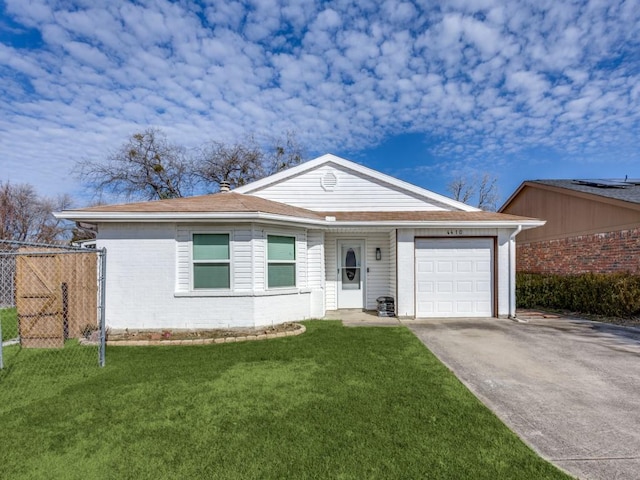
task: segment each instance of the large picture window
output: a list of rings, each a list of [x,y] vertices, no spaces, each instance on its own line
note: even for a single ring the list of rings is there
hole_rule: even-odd
[[[268,268],[268,288],[289,287],[295,287],[296,283],[296,262],[295,237],[286,236],[268,235],[267,240],[268,246],[267,250]]]
[[[230,289],[230,261],[229,234],[193,234],[193,289]]]

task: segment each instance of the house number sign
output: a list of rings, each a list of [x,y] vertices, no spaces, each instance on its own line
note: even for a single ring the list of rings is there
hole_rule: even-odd
[[[463,234],[463,230],[461,229],[454,229],[452,230],[447,230],[447,235],[461,235]]]

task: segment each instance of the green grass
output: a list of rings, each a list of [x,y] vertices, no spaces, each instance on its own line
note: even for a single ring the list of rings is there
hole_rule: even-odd
[[[6,308],[4,309],[0,309],[0,321],[2,332],[2,340],[9,340],[18,337],[17,313],[15,308]]]
[[[35,368],[28,357],[38,355],[22,349],[10,373],[0,380],[0,476],[13,479],[30,478],[103,478],[124,479],[197,478],[230,479],[314,478],[347,479],[435,478],[514,479],[570,478],[538,457],[477,400],[409,331],[403,328],[344,328],[339,322],[307,321],[307,332],[301,336],[247,343],[185,347],[108,347],[106,368],[70,368],[54,375]]]

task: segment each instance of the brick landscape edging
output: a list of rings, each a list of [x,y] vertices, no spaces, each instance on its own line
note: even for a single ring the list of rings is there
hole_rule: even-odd
[[[276,338],[282,338],[290,336],[297,336],[307,331],[305,325],[295,324],[299,327],[295,330],[275,333],[254,335],[247,335],[232,337],[210,338],[172,340],[135,340],[107,341],[107,345],[112,346],[133,346],[184,345],[206,345],[211,344],[234,343],[249,341],[266,340]]]

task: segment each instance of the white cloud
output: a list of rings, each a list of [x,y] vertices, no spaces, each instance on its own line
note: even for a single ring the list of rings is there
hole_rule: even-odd
[[[514,154],[541,145],[562,152],[637,151],[640,126],[640,44],[637,38],[640,10],[625,1],[587,2],[456,0],[435,8],[432,2],[392,0],[377,2],[271,0],[248,2],[176,2],[153,0],[138,3],[86,2],[70,6],[67,2],[6,0],[6,10],[21,32],[36,28],[42,38],[31,47],[0,43],[0,95],[0,141],[4,155],[0,177],[40,183],[55,177],[42,188],[55,189],[74,185],[68,178],[69,164],[85,155],[98,156],[122,143],[131,132],[149,126],[163,127],[173,139],[192,147],[212,138],[233,139],[253,131],[259,136],[293,130],[317,153],[346,149],[357,151],[382,141],[387,136],[405,132],[423,133],[433,140],[431,155],[461,162],[497,162],[506,151]]]

